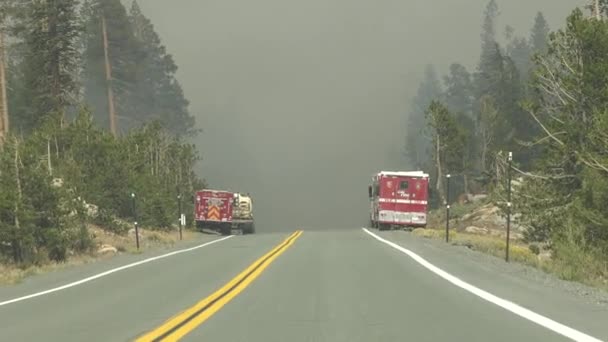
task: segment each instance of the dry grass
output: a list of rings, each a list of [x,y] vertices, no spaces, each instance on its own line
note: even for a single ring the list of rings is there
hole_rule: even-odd
[[[80,255],[76,256],[71,256],[66,262],[60,263],[50,263],[42,265],[36,265],[23,268],[13,265],[8,265],[0,264],[0,285],[12,285],[17,284],[27,277],[59,270],[78,265],[86,264],[94,261],[100,258],[108,257],[108,255],[96,257],[92,255]]]
[[[450,231],[449,241],[454,245],[458,245],[465,246],[474,250],[499,257],[505,257],[506,240],[499,237],[488,235],[482,235],[470,234],[462,232]],[[541,260],[526,245],[513,240],[510,244],[510,260],[537,267],[541,265]],[[445,231],[437,229],[426,229],[420,228],[413,231],[414,235],[427,238],[440,239],[445,239]]]
[[[562,279],[572,281],[581,282],[591,286],[600,287],[608,290],[608,260],[602,257],[600,253],[594,253],[590,251],[579,248],[573,245],[562,245],[556,246],[557,254],[551,263],[545,264],[542,268],[547,272],[553,273]]]
[[[573,281],[608,290],[608,262],[600,260],[595,255],[568,247],[559,247],[561,258],[542,258],[531,250],[529,246],[520,241],[510,241],[510,260],[540,269],[547,273],[553,274],[564,280]],[[505,251],[506,243],[504,238],[490,235],[481,235],[450,231],[450,244],[465,246],[474,250],[501,258],[505,258]],[[441,229],[426,229],[421,228],[413,230],[413,234],[420,237],[434,239],[445,239],[445,231]]]
[[[124,253],[137,254],[147,250],[162,247],[168,247],[173,245],[179,241],[179,235],[177,231],[173,232],[168,232],[144,229],[140,229],[140,250],[138,251],[136,247],[136,243],[134,234],[118,235],[108,232],[97,226],[90,226],[89,230],[93,237],[95,246],[95,250],[89,254],[71,255],[64,263],[57,263],[51,262],[40,265],[36,265],[23,268],[16,265],[8,265],[0,263],[0,285],[13,285],[19,283],[26,277],[55,271],[75,266],[94,262],[101,259],[114,257],[115,253],[110,252],[101,254],[96,252],[100,247],[105,245],[115,247],[118,253]],[[185,230],[183,232],[183,241],[191,240],[198,236],[196,232]]]
[[[104,230],[96,226],[91,226],[90,231],[93,234],[95,242],[97,246],[107,245],[115,247],[119,252],[140,253],[148,249],[159,247],[171,246],[179,241],[179,233],[176,231],[168,232],[156,230],[139,229],[140,239],[140,250],[137,251],[135,236],[134,234],[118,235]],[[190,240],[197,236],[197,233],[187,230],[183,230],[183,240]]]

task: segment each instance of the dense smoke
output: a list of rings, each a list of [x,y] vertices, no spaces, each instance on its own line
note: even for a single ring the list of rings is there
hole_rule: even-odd
[[[403,153],[405,139],[403,131],[410,100],[416,89],[425,65],[432,62],[442,73],[452,61],[459,61],[472,70],[479,56],[479,33],[485,0],[452,1],[448,0],[431,2],[419,0],[396,1],[328,0],[291,1],[181,0],[177,2],[162,0],[140,0],[141,8],[150,17],[180,67],[178,76],[191,103],[191,108],[204,132],[196,141],[204,157],[200,171],[213,187],[249,192],[254,196],[258,230],[263,232],[309,228],[327,229],[344,227],[357,228],[368,221],[367,185],[372,173],[378,170],[409,168]],[[517,34],[528,36],[536,11],[543,11],[552,29],[561,23],[570,10],[585,1],[527,0],[499,1],[501,16],[500,37],[506,24],[515,28]]]

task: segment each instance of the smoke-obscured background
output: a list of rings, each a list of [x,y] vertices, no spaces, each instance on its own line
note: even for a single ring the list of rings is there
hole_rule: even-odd
[[[260,231],[276,231],[300,228],[322,228],[357,227],[368,222],[367,184],[371,176],[377,170],[409,169],[403,153],[405,137],[403,132],[410,101],[416,90],[426,64],[435,64],[442,74],[451,62],[460,62],[473,71],[480,52],[479,36],[485,0],[443,1],[402,0],[313,0],[301,1],[267,0],[252,1],[238,0],[143,0],[139,5],[152,20],[163,41],[180,67],[178,75],[203,133],[195,140],[203,155],[200,172],[213,187],[248,192],[254,196],[257,226]],[[557,28],[574,6],[585,4],[583,0],[504,0],[499,2],[501,15],[498,35],[502,36],[506,25],[513,26],[518,34],[527,35],[532,25],[536,11],[543,11],[552,29]]]

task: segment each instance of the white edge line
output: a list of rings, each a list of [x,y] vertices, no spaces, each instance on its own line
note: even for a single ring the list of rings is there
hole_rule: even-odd
[[[364,228],[361,228],[368,234],[377,240],[390,246],[404,253],[429,270],[453,284],[483,299],[511,312],[557,333],[576,341],[593,342],[603,342],[598,339],[557,322],[518,305],[514,303],[496,296],[490,293],[476,287],[452,275],[435,266],[417,254],[388,240],[384,239]]]
[[[3,306],[14,303],[56,292],[80,285],[106,276],[127,269],[147,263],[175,255],[192,251],[233,237],[233,235],[228,236],[199,245],[190,248],[179,250],[158,256],[153,257],[129,264],[100,273],[68,284],[43,291],[24,296],[1,302],[0,303],[0,307]]]

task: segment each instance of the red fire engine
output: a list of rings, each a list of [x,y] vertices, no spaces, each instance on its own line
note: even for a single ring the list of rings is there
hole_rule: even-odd
[[[199,229],[204,227],[220,231],[224,235],[229,235],[231,231],[234,197],[232,192],[217,190],[206,190],[197,191],[195,201],[195,220]]]
[[[384,230],[396,227],[412,228],[419,227],[425,227],[427,223],[427,219],[429,186],[429,175],[421,171],[401,172],[395,172],[383,171],[376,174],[372,177],[372,185],[368,186],[368,191],[371,204],[370,213],[370,221],[373,228]]]
[[[198,229],[208,228],[219,232],[224,235],[230,235],[234,229],[244,234],[251,234],[255,233],[255,229],[253,213],[252,200],[248,194],[242,194],[228,191],[204,189],[196,192],[195,207],[195,219]]]

